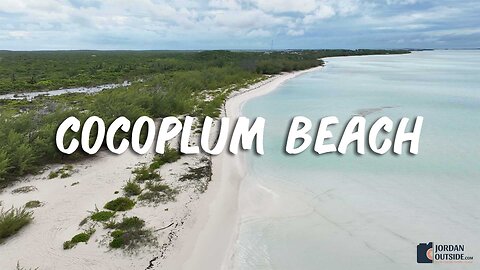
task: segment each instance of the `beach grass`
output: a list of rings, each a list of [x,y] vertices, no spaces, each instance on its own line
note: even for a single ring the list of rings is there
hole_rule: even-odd
[[[146,166],[142,166],[133,170],[133,172],[135,175],[135,176],[134,180],[140,183],[142,183],[148,180],[155,180],[160,181],[161,179],[161,177],[159,173],[158,173],[154,171],[156,170]]]
[[[181,155],[179,151],[167,145],[163,154],[156,154],[152,162],[149,167],[150,170],[154,170],[158,169],[163,165],[168,163],[172,163],[180,159]]]
[[[126,183],[126,184],[123,188],[124,194],[127,196],[135,196],[139,195],[142,191],[142,190],[141,186],[137,183],[132,181],[130,181]]]
[[[19,232],[25,226],[32,222],[33,218],[33,213],[25,208],[13,208],[13,207],[8,210],[4,211],[4,209],[0,210],[0,244],[4,241],[9,237]]]

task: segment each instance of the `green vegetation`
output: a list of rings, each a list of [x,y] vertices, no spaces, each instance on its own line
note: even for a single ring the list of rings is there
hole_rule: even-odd
[[[19,231],[25,226],[29,224],[33,219],[33,212],[29,211],[24,208],[13,208],[6,211],[0,209],[0,244],[7,238],[15,234]]]
[[[79,224],[80,227],[84,225],[88,222],[89,218],[87,217],[83,219],[82,220]]]
[[[94,221],[103,222],[110,220],[115,214],[114,212],[106,211],[97,211],[91,215],[91,219]]]
[[[222,68],[231,67],[246,71],[264,74],[273,74],[285,71],[299,70],[317,66],[321,63],[319,58],[331,56],[406,53],[406,51],[398,50],[394,51],[376,50],[306,50],[308,51],[250,52],[211,51],[197,52],[165,51],[59,51],[27,52],[0,51],[0,93],[34,90],[58,89],[62,88],[84,86],[93,86],[108,83],[118,83],[127,80],[133,81],[153,75],[180,71],[199,70],[205,67],[215,67]]]
[[[123,188],[123,190],[126,196],[135,196],[139,195],[142,191],[140,185],[135,182],[131,181],[129,181]]]
[[[150,170],[154,170],[158,169],[163,165],[168,163],[172,163],[180,159],[180,153],[177,149],[171,148],[168,144],[165,148],[164,154],[159,154],[155,155],[153,162],[150,164],[149,168]]]
[[[39,97],[32,101],[20,100],[0,100],[0,165],[0,188],[7,185],[21,176],[37,172],[47,164],[70,162],[88,156],[79,151],[71,155],[62,155],[55,146],[55,135],[58,125],[69,116],[74,116],[83,121],[90,116],[97,115],[108,125],[117,117],[124,116],[131,120],[136,120],[139,116],[160,117],[187,114],[201,118],[207,116],[218,116],[220,107],[229,93],[250,83],[263,79],[267,75],[287,71],[305,69],[323,64],[322,57],[353,55],[406,53],[408,51],[362,50],[309,50],[303,51],[253,52],[206,51],[198,52],[145,51],[141,52],[125,51],[120,52],[84,51],[56,52],[18,52],[0,51],[0,93],[4,93],[63,88],[78,86],[89,86],[128,80],[133,82],[131,86],[117,89],[106,90],[96,94],[69,94],[53,97]],[[65,143],[74,138],[79,138],[78,134],[66,133]],[[131,134],[117,134],[115,139],[117,143],[124,138],[129,138]],[[63,177],[69,177],[67,172]]]
[[[189,167],[189,170],[187,174],[182,175],[179,179],[179,181],[184,181],[199,180],[203,178],[208,178],[210,179],[212,175],[211,168],[211,166],[212,165],[208,164],[203,166],[195,168]]]
[[[26,208],[37,208],[42,206],[43,205],[42,202],[41,202],[37,200],[34,200],[27,202],[25,205]]]
[[[114,249],[121,248],[128,250],[134,249],[140,246],[144,246],[150,244],[155,244],[156,240],[151,230],[145,228],[145,221],[135,216],[133,217],[124,217],[121,222],[112,224],[110,228],[116,229],[109,234],[112,238],[109,244],[110,247]]]
[[[83,242],[86,244],[95,231],[94,229],[90,229],[86,231],[78,234],[72,237],[72,239],[68,241],[65,241],[63,245],[63,249],[70,249],[76,246],[76,244]]]
[[[134,180],[140,183],[142,183],[148,180],[154,180],[158,181],[161,180],[161,176],[156,172],[155,171],[154,166],[152,167],[153,166],[146,167],[148,166],[141,166],[141,167],[134,169],[133,172],[135,175],[135,176]]]
[[[113,211],[125,211],[129,210],[133,208],[135,204],[135,202],[130,199],[126,197],[120,197],[118,198],[108,202],[105,204],[104,208]]]
[[[64,165],[63,167],[57,170],[53,171],[53,170],[49,173],[48,178],[50,179],[57,178],[59,175],[60,177],[61,178],[65,178],[70,177],[73,173],[73,166],[71,165]]]
[[[183,182],[184,181],[193,181],[195,185],[196,191],[202,193],[206,191],[208,187],[208,183],[211,181],[212,175],[211,161],[206,158],[204,158],[201,160],[205,165],[194,168],[193,167],[189,167],[188,172],[180,177],[179,181]]]
[[[35,191],[38,189],[34,186],[22,186],[24,187],[17,188],[11,191],[12,194],[24,193],[28,193],[34,191]]]
[[[154,183],[156,182],[148,181],[145,186],[147,190],[147,191],[143,192],[138,198],[138,200],[148,203],[155,203],[153,204],[163,203],[175,200],[175,196],[178,194],[178,190],[174,189],[173,189],[169,186],[164,184]]]

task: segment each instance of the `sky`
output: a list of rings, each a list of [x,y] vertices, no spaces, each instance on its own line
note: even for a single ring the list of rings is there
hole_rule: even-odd
[[[0,50],[75,50],[79,49],[120,50],[139,50],[254,49],[262,50],[266,49],[375,48],[480,48],[480,0],[316,0],[205,0],[201,1],[179,0],[174,1],[168,0],[0,0]]]

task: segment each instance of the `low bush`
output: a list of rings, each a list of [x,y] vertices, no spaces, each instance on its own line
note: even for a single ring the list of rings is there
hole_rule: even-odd
[[[159,174],[153,169],[147,168],[146,166],[142,166],[133,170],[133,172],[135,175],[135,176],[134,180],[138,182],[142,183],[148,180],[161,180],[161,178]]]
[[[29,224],[33,219],[33,212],[29,211],[24,208],[13,208],[6,211],[0,209],[0,244],[7,238],[15,234],[19,231],[25,226]]]
[[[12,194],[24,193],[28,193],[34,191],[35,191],[38,189],[34,186],[25,186],[18,188],[11,191]]]
[[[125,244],[125,242],[122,236],[123,236],[123,233],[118,236],[113,238],[111,242],[109,244],[110,247],[115,249],[123,247]]]
[[[117,223],[116,222],[115,228],[119,230],[128,231],[136,229],[140,229],[145,226],[145,221],[135,216],[133,217],[124,217],[121,222]]]
[[[149,167],[150,170],[154,170],[158,169],[163,165],[167,163],[172,163],[180,159],[180,153],[177,149],[171,148],[168,144],[165,148],[164,154],[156,154],[152,163]]]
[[[69,164],[70,165],[65,165],[61,168],[55,171],[51,171],[48,176],[49,179],[58,178],[56,177],[60,176],[60,178],[65,178],[70,177],[73,173],[73,166]]]
[[[126,196],[135,196],[139,195],[142,191],[140,185],[132,181],[129,181],[123,188],[123,190]]]
[[[42,206],[43,205],[40,201],[36,200],[33,200],[28,202],[25,205],[26,208],[37,208]]]
[[[133,217],[124,217],[121,222],[113,224],[112,228],[116,229],[109,235],[113,238],[112,239],[109,244],[110,248],[116,249],[121,248],[128,250],[135,249],[135,248],[151,244],[156,244],[156,239],[153,235],[152,231],[144,228],[145,226],[145,221],[135,216]]]
[[[184,181],[199,180],[203,178],[207,178],[210,179],[212,175],[211,169],[211,165],[207,163],[207,165],[195,168],[189,167],[189,170],[187,174],[182,175],[179,179],[179,181]]]
[[[164,203],[166,202],[175,200],[175,196],[178,194],[178,190],[174,189],[167,185],[155,183],[151,181],[146,184],[146,188],[148,191],[142,193],[138,198],[141,201],[158,204],[159,203]]]
[[[102,222],[110,220],[115,214],[113,213],[115,212],[105,211],[98,211],[94,213],[93,213],[90,218],[94,221]]]
[[[125,211],[129,210],[133,208],[135,204],[135,202],[130,199],[126,197],[120,197],[118,198],[108,202],[105,204],[104,208],[113,211]]]
[[[212,177],[212,173],[211,162],[207,159],[202,159],[201,161],[206,163],[206,165],[194,168],[190,167],[188,173],[187,173],[183,175],[178,180],[182,182],[186,181],[190,181],[194,182],[196,190],[201,193],[205,192],[207,190],[209,182],[211,181]]]
[[[78,234],[72,237],[72,239],[68,241],[65,241],[63,245],[63,249],[70,249],[76,246],[76,244],[83,242],[86,244],[95,231],[94,229],[90,229],[86,231]]]
[[[57,171],[51,171],[48,176],[49,179],[53,179],[58,177],[59,176],[59,172]]]

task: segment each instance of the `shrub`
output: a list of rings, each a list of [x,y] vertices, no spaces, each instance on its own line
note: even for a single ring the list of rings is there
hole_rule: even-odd
[[[151,230],[145,229],[145,221],[135,216],[133,217],[124,217],[121,222],[117,223],[112,226],[115,230],[109,235],[113,238],[108,245],[112,248],[122,248],[130,250],[148,244],[155,244],[156,240]]]
[[[37,200],[34,200],[27,202],[25,205],[26,208],[35,208],[43,206],[41,205],[43,204],[39,201]]]
[[[74,244],[70,241],[65,241],[63,244],[63,249],[65,250],[73,248],[76,244]]]
[[[165,184],[157,184],[152,182],[148,182],[146,185],[146,188],[151,191],[154,192],[167,192],[172,189],[167,185]]]
[[[38,189],[34,186],[26,186],[22,187],[12,190],[12,194],[22,193],[26,193],[34,191],[35,191]]]
[[[116,199],[108,202],[105,204],[104,208],[113,211],[125,211],[129,210],[133,208],[135,204],[135,202],[126,197],[120,197]]]
[[[122,236],[123,234],[117,237],[114,237],[110,243],[109,244],[110,247],[113,248],[122,248],[120,247],[124,246],[125,242]]]
[[[208,188],[208,184],[211,180],[212,176],[211,162],[207,159],[202,159],[201,161],[206,163],[206,165],[195,168],[189,167],[189,171],[185,174],[180,177],[178,180],[182,182],[187,181],[195,181],[196,190],[201,193],[205,192]],[[205,181],[201,180],[205,179]]]
[[[72,174],[71,172],[63,171],[62,173],[61,171],[60,178],[67,178],[71,176]]]
[[[95,221],[104,222],[102,221],[107,221],[114,216],[114,213],[109,211],[99,211],[97,212],[96,212],[91,215],[91,219]]]
[[[124,217],[121,222],[116,224],[115,227],[116,229],[125,231],[129,231],[135,229],[139,229],[145,226],[145,221],[135,216],[133,217]]]
[[[154,171],[154,169],[147,168],[146,166],[142,166],[133,170],[133,172],[135,175],[135,181],[142,183],[145,181],[150,180],[161,180],[161,178],[159,174]]]
[[[51,171],[48,176],[49,179],[51,179],[55,178],[59,176],[59,172],[57,171]]]
[[[73,237],[72,238],[71,242],[73,243],[86,242],[89,240],[90,236],[89,234],[85,233],[80,233],[78,234]]]
[[[55,171],[51,171],[48,176],[49,179],[57,178],[59,175],[61,179],[62,178],[66,178],[72,176],[73,166],[69,164],[70,165],[65,165],[61,168]]]
[[[122,230],[116,230],[114,231],[110,234],[110,235],[115,238],[118,237],[122,236],[124,233],[124,231]]]
[[[134,196],[139,195],[142,191],[140,185],[132,181],[129,181],[123,188],[123,190],[126,196]]]
[[[164,154],[157,154],[154,158],[153,163],[149,166],[150,170],[154,170],[159,168],[163,165],[167,163],[172,163],[180,159],[180,153],[177,149],[171,148],[171,147],[167,145],[165,149]]]
[[[30,211],[28,211],[24,208],[12,208],[4,212],[3,208],[0,212],[0,244],[7,238],[15,234],[25,226],[29,224],[33,219],[33,213]]]
[[[87,243],[91,236],[95,231],[96,230],[92,228],[84,232],[78,234],[72,237],[72,239],[68,241],[65,241],[63,245],[63,249],[70,249],[76,246],[76,244],[80,243],[81,242]]]
[[[140,200],[146,202],[158,204],[159,203],[166,203],[164,202],[175,200],[175,195],[179,193],[176,189],[172,189],[170,186],[162,184],[157,184],[153,182],[149,182],[145,185],[148,190],[148,191],[141,194],[138,198]]]
[[[189,167],[189,173],[185,174],[180,177],[179,181],[184,181],[199,180],[203,178],[207,178],[210,179],[212,175],[210,162],[207,165],[195,168]]]

